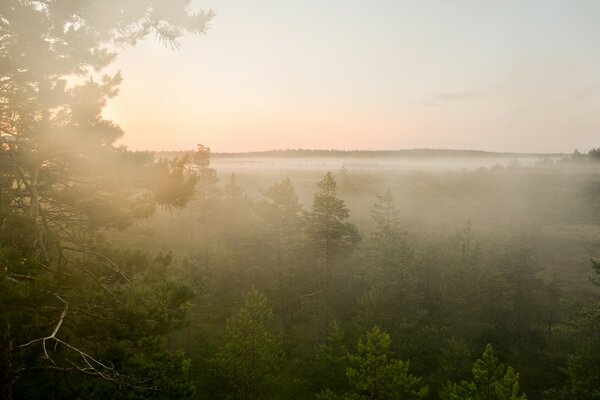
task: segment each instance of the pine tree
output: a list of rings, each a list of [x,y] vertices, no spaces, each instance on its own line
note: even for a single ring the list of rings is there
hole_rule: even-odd
[[[251,201],[239,183],[235,174],[231,174],[224,186],[222,200],[220,206],[220,223],[222,232],[230,251],[235,255],[239,255],[243,251],[241,244],[247,244],[249,236],[251,236],[251,226],[254,216]]]
[[[371,213],[374,224],[371,239],[368,244],[369,267],[364,273],[365,283],[369,288],[361,297],[359,301],[359,311],[365,327],[379,325],[386,329],[395,331],[401,322],[418,315],[416,308],[419,303],[415,272],[412,266],[413,255],[406,239],[406,234],[400,230],[400,224],[391,191],[389,189],[382,195],[378,195]],[[399,309],[404,311],[398,314]]]
[[[473,381],[450,384],[445,387],[441,393],[441,397],[446,400],[527,400],[526,395],[520,393],[519,386],[519,374],[510,367],[507,367],[503,364],[495,357],[492,346],[488,344],[485,349],[482,358],[477,360],[472,368]]]
[[[210,166],[210,148],[198,143],[197,149],[192,158],[192,167],[196,177],[196,181],[194,201],[189,207],[190,217],[190,254],[192,253],[196,243],[194,232],[194,227],[196,222],[199,224],[202,237],[202,245],[203,249],[204,263],[208,263],[209,255],[209,227],[215,216],[220,191],[217,185],[218,180],[216,170]]]
[[[284,353],[279,337],[271,332],[272,312],[264,295],[253,289],[247,294],[243,307],[227,322],[226,333],[226,342],[219,350],[217,355],[212,361],[218,374],[226,377],[233,390],[234,398],[251,400],[264,397],[273,388],[278,370],[281,365]]]
[[[298,198],[289,179],[271,185],[268,189],[261,191],[264,198],[258,205],[258,212],[265,223],[268,234],[274,245],[274,256],[276,264],[279,301],[279,311],[281,315],[282,327],[286,332],[290,288],[287,281],[289,277],[289,270],[294,246],[298,240],[302,225],[301,208]]]
[[[13,383],[23,387],[41,377],[56,374],[92,376],[119,386],[132,388],[132,381],[117,371],[118,363],[102,362],[104,358],[112,359],[107,349],[126,349],[125,336],[117,337],[115,319],[126,326],[134,316],[146,317],[145,312],[152,308],[140,295],[153,293],[160,285],[146,280],[145,271],[136,268],[144,261],[134,256],[134,264],[122,265],[118,261],[128,258],[110,247],[104,237],[153,213],[156,208],[182,208],[192,198],[195,176],[188,169],[190,158],[157,161],[151,153],[132,153],[114,143],[124,134],[120,127],[101,115],[107,100],[117,95],[121,74],[103,75],[116,56],[116,50],[153,35],[166,44],[176,46],[182,34],[204,34],[213,12],[193,12],[188,1],[86,2],[6,0],[0,3],[0,56],[2,63],[0,82],[0,125],[2,148],[0,155],[0,254],[4,261],[0,284],[1,301],[14,300],[0,315],[0,384],[4,398],[11,398]],[[167,319],[159,329],[149,329],[143,336],[130,335],[129,350],[133,352],[144,336],[161,335],[173,326]],[[179,312],[178,305],[155,308],[164,316]],[[57,392],[45,394],[61,397],[61,386],[56,382]],[[96,328],[102,320],[109,329]]]
[[[348,363],[349,352],[345,342],[345,336],[338,322],[334,320],[330,325],[327,337],[325,341],[317,346],[315,357],[316,365],[314,371],[315,377],[311,380],[317,385],[338,391],[342,390],[346,385],[347,380],[345,373]]]
[[[565,382],[558,389],[551,389],[544,392],[544,399],[551,400],[600,400],[600,303],[598,299],[583,305],[578,310],[576,319],[571,323],[575,336],[580,340],[574,353],[569,356],[565,367],[563,371],[566,376]],[[591,259],[591,264],[594,274],[589,280],[596,286],[600,288],[600,261]]]
[[[422,386],[419,379],[408,373],[409,363],[404,361],[391,359],[391,339],[388,333],[382,332],[376,325],[364,338],[359,340],[356,354],[349,357],[353,367],[348,368],[347,375],[351,384],[356,392],[361,394],[361,398],[373,400],[378,399],[383,400],[390,399],[421,399],[427,395],[427,388]]]
[[[352,224],[346,221],[350,214],[343,200],[339,199],[337,195],[336,182],[332,174],[329,171],[317,185],[320,191],[315,194],[311,211],[306,214],[307,230],[309,236],[315,245],[318,256],[322,264],[322,274],[321,287],[323,303],[323,318],[322,325],[325,338],[329,321],[331,289],[331,285],[334,263],[339,256],[352,250],[360,238],[357,228]]]
[[[365,338],[359,339],[356,353],[349,355],[350,366],[346,371],[350,391],[337,396],[332,390],[324,390],[316,397],[321,400],[335,399],[378,400],[417,400],[425,398],[428,393],[428,387],[421,384],[421,379],[409,374],[409,363],[401,360],[396,360],[391,357],[391,338],[386,332],[382,332],[376,325],[372,330],[367,333]]]
[[[406,266],[411,256],[410,249],[406,240],[405,235],[401,230],[393,195],[389,189],[382,195],[378,195],[372,211],[372,217],[374,224],[374,229],[372,233],[372,254],[377,260],[377,269],[385,273],[391,270],[397,272],[400,276],[405,272]]]

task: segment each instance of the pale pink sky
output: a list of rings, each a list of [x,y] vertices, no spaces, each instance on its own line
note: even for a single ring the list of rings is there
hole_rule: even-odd
[[[121,53],[113,68],[121,70],[125,79],[119,96],[111,101],[104,114],[122,126],[127,133],[122,141],[132,149],[190,149],[200,142],[217,151],[244,151],[290,148],[379,149],[422,148],[464,148],[497,151],[568,152],[600,145],[600,2],[567,0],[481,2],[429,0],[410,2],[388,0],[364,1],[277,1],[207,0],[194,3],[199,8],[213,8],[217,14],[206,37],[186,38],[175,52],[149,40]]]

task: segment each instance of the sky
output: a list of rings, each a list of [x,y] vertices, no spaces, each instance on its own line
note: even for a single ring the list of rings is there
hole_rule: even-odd
[[[568,0],[480,0],[373,0],[369,1],[341,0],[197,0],[192,4],[196,9],[212,9],[217,13],[206,36],[185,37],[176,51],[151,39],[121,51],[112,68],[121,70],[124,80],[118,96],[110,101],[103,115],[117,122],[127,132],[121,142],[134,150],[186,150],[202,143],[218,153],[293,148],[320,149],[374,149],[440,148],[530,152],[570,152],[600,146],[600,1]]]

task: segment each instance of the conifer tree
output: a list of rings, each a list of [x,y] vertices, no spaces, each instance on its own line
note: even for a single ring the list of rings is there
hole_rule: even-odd
[[[578,310],[576,319],[570,323],[579,342],[575,352],[568,357],[566,365],[563,371],[566,377],[565,381],[561,387],[545,391],[543,399],[550,400],[595,400],[600,399],[600,300],[596,296],[596,300],[583,305]],[[591,264],[594,274],[589,280],[600,289],[600,261],[592,259]]]
[[[243,306],[232,318],[227,321],[226,336],[226,342],[219,350],[216,357],[212,361],[218,374],[224,376],[230,384],[235,398],[252,400],[265,397],[275,384],[275,378],[282,362],[284,353],[279,336],[273,333],[271,329],[272,319],[272,311],[263,295],[253,288],[247,295]]]
[[[220,191],[217,185],[218,180],[216,170],[210,166],[210,148],[201,144],[197,144],[197,151],[193,153],[192,160],[192,167],[196,177],[194,201],[189,207],[190,213],[190,254],[195,247],[196,239],[194,233],[194,227],[196,222],[199,224],[202,237],[202,241],[204,260],[205,265],[208,261],[209,255],[209,225],[214,219]]]
[[[111,248],[105,238],[112,230],[126,227],[134,221],[151,215],[157,207],[183,207],[192,198],[195,176],[188,169],[190,157],[156,162],[152,154],[130,152],[114,143],[124,134],[120,127],[102,116],[102,111],[108,100],[116,95],[122,78],[120,73],[109,75],[106,70],[122,46],[131,46],[151,35],[168,45],[177,46],[179,38],[186,33],[203,34],[213,12],[192,12],[189,1],[92,1],[76,2],[64,0],[36,1],[8,0],[0,2],[0,125],[2,148],[0,152],[0,253],[4,259],[0,285],[1,301],[14,300],[0,315],[0,384],[4,398],[11,398],[13,385],[22,386],[45,374],[93,376],[111,384],[113,388],[138,386],[140,377],[131,380],[119,372],[108,351],[133,351],[145,336],[160,336],[174,326],[168,318],[159,329],[149,329],[144,333],[133,330],[127,344],[123,333],[117,338],[114,321],[121,321],[123,327],[136,316],[143,318],[152,307],[141,294],[156,296],[158,291],[167,298],[172,294],[183,301],[168,302],[154,311],[163,316],[178,314],[186,299],[175,295],[179,287],[149,281],[140,266],[144,264],[143,257],[125,256]],[[100,321],[110,328],[89,329]],[[51,395],[62,397],[59,389]]]
[[[476,361],[472,369],[473,381],[449,384],[442,390],[441,397],[446,400],[526,400],[527,396],[520,392],[519,385],[519,374],[510,367],[507,367],[503,364],[495,357],[492,346],[487,344],[482,357]]]
[[[274,184],[261,192],[264,198],[258,205],[258,212],[265,223],[268,234],[274,245],[274,256],[276,264],[280,314],[284,331],[287,329],[288,299],[291,289],[288,284],[290,264],[294,245],[298,239],[302,225],[301,208],[297,195],[289,179]]]
[[[348,363],[349,352],[345,342],[345,336],[338,322],[335,319],[330,325],[327,337],[325,341],[317,346],[315,356],[316,366],[314,370],[314,383],[335,391],[340,391],[346,386],[347,380],[345,373]]]
[[[349,355],[349,366],[346,371],[350,390],[344,394],[336,395],[332,390],[325,390],[316,397],[321,400],[339,399],[348,400],[352,399],[361,400],[417,400],[425,398],[428,393],[428,387],[422,385],[420,378],[415,377],[409,373],[409,363],[401,360],[396,360],[391,357],[391,338],[386,332],[382,332],[376,325],[372,330],[367,333],[365,338],[360,338],[357,345],[357,352]]]
[[[358,308],[365,327],[379,325],[386,329],[394,331],[402,320],[415,317],[419,314],[416,309],[419,302],[415,275],[412,267],[413,259],[413,254],[406,239],[406,234],[401,230],[392,192],[388,189],[383,195],[377,195],[375,203],[371,212],[373,223],[371,239],[368,243],[368,258],[369,268],[365,271],[364,278],[369,288],[360,298]],[[404,312],[398,314],[399,309]]]
[[[421,399],[427,395],[427,388],[422,386],[419,379],[408,373],[409,363],[401,360],[395,360],[391,358],[391,339],[388,333],[382,331],[376,326],[368,333],[364,339],[359,339],[357,347],[357,353],[350,356],[350,361],[353,366],[348,369],[346,374],[354,390],[364,399],[379,399],[383,400],[390,399]]]
[[[392,270],[403,274],[410,256],[410,249],[406,240],[405,235],[401,230],[393,195],[389,187],[384,194],[376,196],[376,200],[372,212],[372,217],[374,224],[374,229],[372,233],[372,253],[377,258],[378,264],[376,268],[385,272]]]
[[[251,202],[242,187],[241,187],[235,174],[231,174],[229,178],[224,185],[220,211],[222,229],[225,240],[233,254],[239,254],[242,250],[240,245],[246,242],[242,239],[247,239],[250,234],[251,222],[254,216]]]
[[[321,271],[322,275],[321,286],[323,305],[322,315],[323,315],[322,325],[325,336],[329,322],[329,302],[332,295],[332,275],[336,260],[340,255],[345,254],[352,250],[360,238],[357,228],[353,224],[346,222],[350,213],[343,200],[338,198],[336,181],[329,171],[317,185],[319,190],[314,196],[312,208],[306,215],[308,234],[315,246],[318,257],[322,266]]]

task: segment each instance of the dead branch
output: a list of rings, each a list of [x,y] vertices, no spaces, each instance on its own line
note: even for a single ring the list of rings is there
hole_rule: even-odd
[[[134,286],[128,276],[111,260],[106,256],[100,253],[91,250],[85,249],[80,249],[62,246],[60,250],[66,250],[83,253],[84,254],[88,254],[92,255],[98,259],[103,260],[102,265],[104,265],[120,276],[132,287]]]

